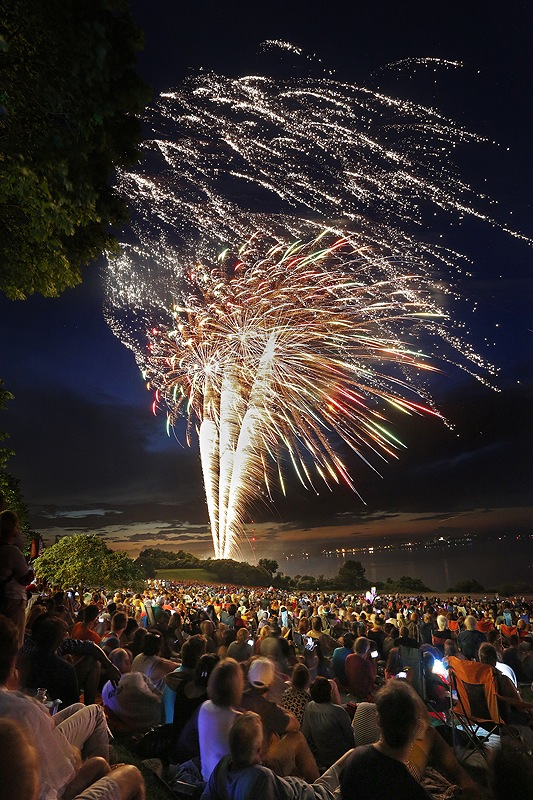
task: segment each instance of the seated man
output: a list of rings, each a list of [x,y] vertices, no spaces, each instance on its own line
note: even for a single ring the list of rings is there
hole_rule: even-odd
[[[376,667],[370,655],[370,649],[371,641],[365,637],[361,636],[356,639],[354,644],[353,653],[347,656],[345,663],[345,670],[348,688],[350,692],[357,700],[366,701],[371,699],[375,688]]]
[[[309,782],[315,781],[319,774],[316,762],[302,733],[298,721],[294,715],[286,711],[276,703],[267,699],[266,695],[275,675],[274,663],[268,659],[260,657],[251,662],[248,677],[250,686],[242,695],[241,706],[244,710],[253,711],[261,717],[264,735],[263,746],[263,762],[281,776],[296,775]]]
[[[111,629],[102,639],[101,646],[108,656],[113,650],[121,647],[122,638],[121,638],[127,626],[128,618],[126,614],[122,612],[117,612],[113,614],[111,621]]]
[[[486,635],[477,629],[477,621],[474,616],[468,615],[465,620],[465,629],[458,634],[457,643],[461,651],[468,660],[476,660],[478,656],[478,651],[481,644],[487,641]]]
[[[132,734],[142,734],[154,727],[159,725],[161,721],[161,702],[162,694],[142,672],[131,672],[132,661],[130,653],[122,648],[117,648],[110,653],[110,659],[120,671],[121,675],[119,684],[109,681],[105,684],[102,690],[102,700],[105,708],[111,712],[109,725],[113,728],[113,718],[122,723]]]
[[[355,748],[347,757],[341,778],[341,800],[349,800],[355,796],[358,800],[374,800],[378,798],[393,797],[397,800],[429,800],[430,796],[410,774],[405,763],[412,745],[417,735],[420,722],[418,700],[415,692],[408,684],[401,681],[392,680],[377,694],[376,699],[380,737],[377,743]]]
[[[40,767],[39,754],[19,724],[10,719],[0,719],[0,800],[36,800],[43,795],[40,783]],[[75,794],[70,791],[63,793],[63,799],[71,798],[75,800],[144,800],[145,795],[143,778],[138,769],[131,765],[121,765],[112,770],[104,761],[101,767],[102,776],[86,790]]]
[[[101,670],[105,671],[106,676],[111,680],[119,680],[120,672],[112,663],[104,651],[91,640],[74,639],[69,637],[63,637],[56,651],[56,655],[61,658],[72,657],[79,689],[84,691],[84,705],[90,705],[95,702],[100,679]],[[32,637],[27,637],[19,653],[17,669],[21,672],[22,687],[30,665],[34,659],[38,648],[33,638],[33,633],[38,629],[40,617],[45,615],[43,621],[51,616],[43,610],[42,614],[35,617],[32,625]],[[57,695],[50,688],[54,698],[58,696],[66,702],[62,692]],[[45,683],[38,685],[47,687]]]
[[[20,725],[24,733],[34,744],[38,752],[40,767],[40,800],[54,800],[58,797],[72,798],[107,772],[109,757],[109,734],[102,707],[94,705],[86,707],[80,704],[73,705],[51,717],[45,707],[35,700],[12,690],[17,682],[15,664],[18,648],[18,631],[10,621],[0,615],[0,718],[11,719]],[[80,762],[80,753],[84,761]]]
[[[486,642],[479,647],[479,662],[490,665],[493,669],[496,681],[498,697],[498,709],[501,717],[505,723],[520,726],[528,726],[533,727],[533,703],[525,702],[509,677],[496,669],[497,655],[495,648]]]
[[[270,769],[261,765],[261,754],[263,750],[263,728],[260,716],[252,712],[245,712],[236,719],[229,732],[229,742],[230,754],[219,761],[212,773],[202,796],[202,800],[296,800],[333,800],[333,792],[339,781],[338,775],[345,757],[312,784],[308,784],[298,777],[290,776],[284,778],[277,775]]]
[[[347,680],[345,672],[345,662],[347,657],[353,652],[354,638],[353,634],[350,632],[346,632],[343,637],[343,646],[335,649],[332,656],[331,663],[334,678],[337,679],[342,687],[347,687]]]
[[[509,638],[509,646],[504,649],[502,659],[503,663],[510,667],[514,672],[518,682],[527,682],[527,677],[524,668],[520,649],[519,648],[519,639],[517,635],[511,635]]]
[[[51,700],[60,699],[63,708],[79,702],[80,696],[77,677],[73,666],[64,659],[57,655],[57,651],[64,639],[67,629],[66,622],[47,613],[39,616],[33,623],[32,638],[37,650],[27,655],[19,655],[17,662],[21,687],[36,690],[41,687],[45,688]]]

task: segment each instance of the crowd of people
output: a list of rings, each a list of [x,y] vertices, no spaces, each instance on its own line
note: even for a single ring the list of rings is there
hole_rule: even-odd
[[[143,593],[95,591],[80,593],[73,587],[46,589],[35,584],[30,570],[20,562],[15,515],[4,510],[0,516],[0,583],[5,580],[0,612],[0,796],[26,799],[141,800],[145,791],[141,773],[131,765],[110,766],[111,737],[125,734],[132,743],[164,742],[164,757],[187,768],[191,781],[202,787],[204,800],[246,800],[253,798],[298,798],[378,800],[393,791],[396,799],[453,796],[454,790],[464,796],[505,798],[510,784],[519,798],[531,797],[531,758],[519,749],[503,747],[492,760],[492,788],[480,787],[460,764],[444,733],[451,696],[445,670],[450,657],[487,663],[496,675],[502,719],[532,729],[533,705],[521,699],[519,687],[533,680],[533,608],[524,600],[383,596],[349,592],[328,594],[239,587],[151,582]],[[12,749],[16,751],[20,790],[6,794],[13,771]],[[414,652],[419,654],[420,674],[405,657]],[[513,766],[506,784],[500,777]]]

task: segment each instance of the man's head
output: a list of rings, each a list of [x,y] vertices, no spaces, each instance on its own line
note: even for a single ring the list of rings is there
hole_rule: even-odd
[[[466,630],[471,631],[476,630],[477,624],[476,618],[472,615],[468,615],[465,619],[465,628]]]
[[[481,663],[487,664],[493,667],[496,667],[497,659],[497,652],[493,645],[487,642],[483,642],[479,647],[478,656]]]
[[[317,676],[311,685],[310,690],[311,699],[315,702],[320,704],[323,703],[327,703],[331,702],[331,685],[326,677]]]
[[[261,755],[263,740],[263,730],[261,718],[259,715],[253,712],[247,711],[237,717],[229,732],[229,746],[234,768],[240,769],[261,763]]]
[[[184,643],[181,650],[182,666],[189,669],[194,669],[200,658],[206,651],[206,641],[201,635],[194,635]]]
[[[86,607],[84,611],[83,619],[85,624],[88,625],[96,620],[100,613],[100,611],[97,605],[91,604]]]
[[[126,614],[122,612],[116,612],[112,618],[111,625],[112,632],[119,633],[125,630],[127,624],[128,618]]]
[[[158,633],[152,632],[148,632],[145,636],[142,649],[142,653],[148,657],[158,655],[160,651],[162,643],[161,637]]]
[[[397,750],[403,749],[413,741],[416,736],[419,724],[419,706],[415,691],[404,681],[394,680],[389,682],[376,694],[376,707],[378,715],[378,722],[384,742],[391,748]]]
[[[365,655],[368,651],[370,647],[370,640],[365,637],[361,636],[355,640],[354,647],[354,652],[359,655]]]
[[[348,632],[343,635],[343,646],[348,649],[352,651],[355,639],[355,638],[353,634],[349,632]]]
[[[116,648],[111,652],[109,657],[111,661],[119,670],[121,674],[125,674],[131,672],[132,661],[130,653],[125,648]]]
[[[275,670],[273,662],[268,658],[260,657],[253,660],[249,668],[248,679],[252,687],[266,691],[273,681],[275,676]]]
[[[454,640],[450,639],[446,639],[444,645],[444,656],[456,656],[458,652],[457,646]]]
[[[40,651],[44,653],[52,653],[56,651],[64,639],[68,629],[67,625],[63,620],[56,616],[47,613],[39,616],[34,622],[32,630],[32,638]]]

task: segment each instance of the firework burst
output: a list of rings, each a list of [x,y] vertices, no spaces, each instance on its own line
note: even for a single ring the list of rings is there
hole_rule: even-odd
[[[133,351],[155,394],[154,410],[165,405],[170,427],[180,415],[188,417],[188,434],[198,436],[216,558],[236,555],[251,505],[275,479],[284,487],[283,465],[288,461],[306,487],[343,480],[356,487],[335,446],[339,438],[364,460],[394,456],[401,444],[387,427],[387,406],[411,413],[436,413],[422,377],[432,370],[431,356],[482,376],[488,366],[458,332],[451,311],[455,295],[450,273],[461,268],[462,256],[421,236],[433,214],[475,217],[495,225],[492,215],[476,210],[482,199],[449,167],[451,151],[460,143],[480,140],[430,108],[327,79],[303,79],[279,84],[262,76],[233,79],[206,74],[188,81],[177,91],[164,94],[148,115],[155,137],[145,143],[149,168],[120,175],[120,187],[134,209],[132,230],[119,256],[109,260],[107,317],[114,331]]]
[[[186,302],[171,307],[172,321],[151,329],[144,368],[150,387],[157,392],[154,409],[165,405],[170,425],[184,415],[198,436],[208,506],[216,558],[236,556],[251,506],[265,484],[268,492],[274,479],[284,488],[284,462],[289,461],[305,488],[316,489],[317,480],[329,485],[343,480],[356,492],[349,470],[333,444],[340,439],[369,465],[368,455],[394,457],[401,444],[387,425],[387,407],[410,413],[436,413],[422,399],[420,375],[434,368],[420,349],[420,339],[442,338],[446,312],[437,306],[425,278],[389,266],[386,275],[380,262],[373,265],[345,239],[333,240],[329,232],[310,242],[273,246],[261,255],[265,243],[257,236],[236,254],[226,251],[216,262],[198,264],[189,276],[190,290]]]

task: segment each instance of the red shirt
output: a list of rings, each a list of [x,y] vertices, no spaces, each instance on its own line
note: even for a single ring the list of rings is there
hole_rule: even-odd
[[[88,628],[84,623],[80,622],[75,624],[72,630],[71,635],[71,639],[84,640],[91,640],[96,644],[100,645],[101,641],[101,637],[93,630]]]
[[[345,663],[345,670],[349,692],[360,699],[366,699],[370,697],[375,687],[375,677],[376,671],[373,661],[354,653],[347,656]]]

